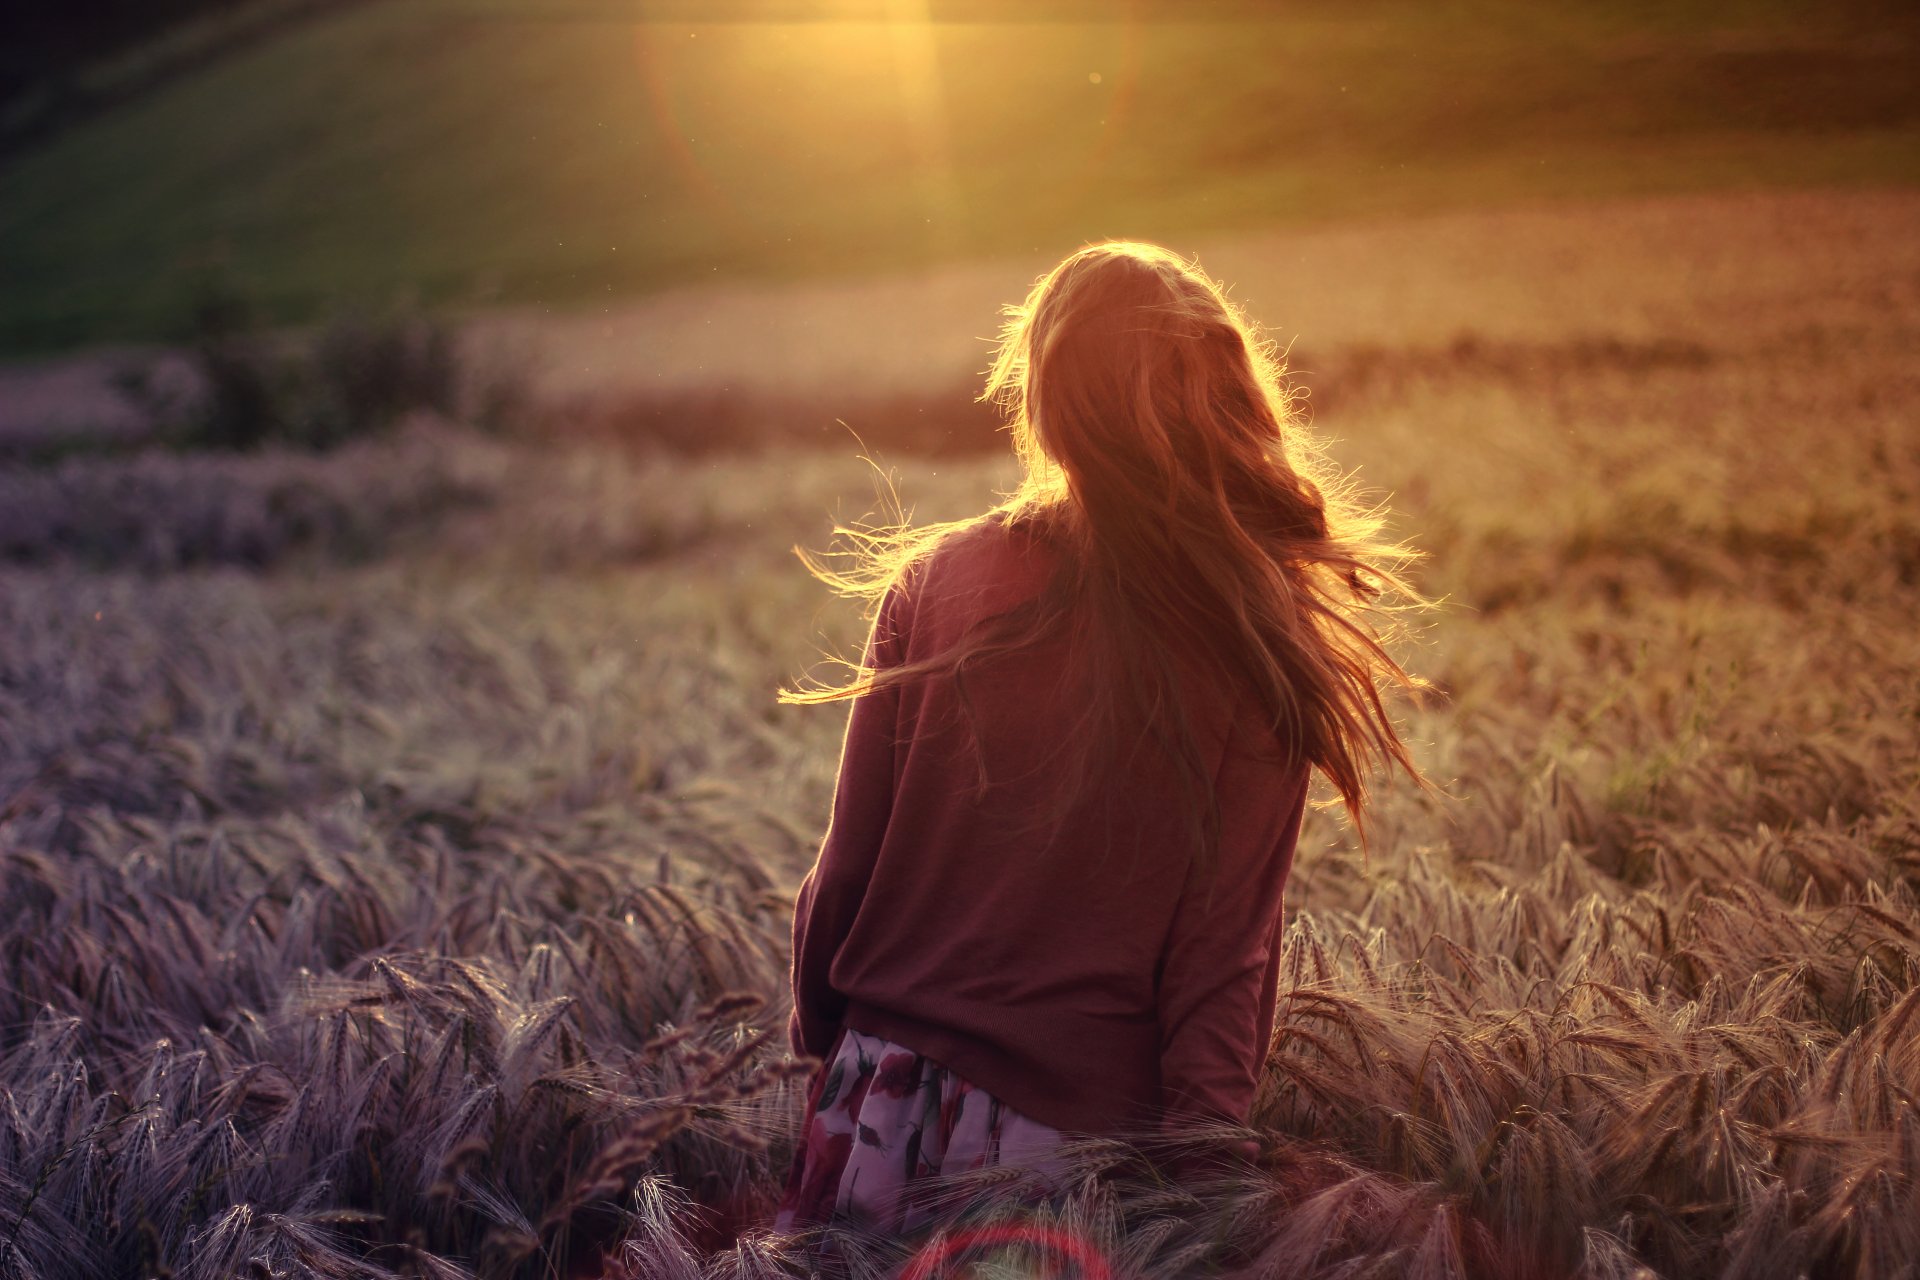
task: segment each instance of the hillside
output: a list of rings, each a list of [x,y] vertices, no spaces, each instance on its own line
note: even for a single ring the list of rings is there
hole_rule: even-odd
[[[0,349],[22,352],[177,334],[196,299],[215,288],[241,292],[279,321],[410,297],[466,305],[501,301],[589,305],[677,284],[805,275],[845,276],[988,254],[1048,252],[1103,234],[1163,236],[1562,198],[1789,185],[1902,185],[1920,181],[1920,80],[1911,74],[1919,22],[1905,5],[1538,7],[1505,4],[1306,6],[1260,21],[1257,6],[1057,6],[1033,20],[886,24],[835,20],[686,22],[688,13],[740,16],[742,6],[687,7],[641,23],[619,7],[470,0],[380,0],[300,23],[8,159],[0,179]]]

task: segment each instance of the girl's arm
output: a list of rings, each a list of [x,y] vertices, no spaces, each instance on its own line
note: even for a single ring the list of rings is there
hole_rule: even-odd
[[[824,1058],[832,1048],[847,1001],[830,983],[830,967],[858,911],[888,824],[892,807],[899,725],[900,689],[893,684],[855,698],[849,716],[828,830],[816,863],[803,882],[795,904],[791,976],[793,1006],[788,1035],[796,1054]],[[867,643],[865,663],[876,670],[899,665],[905,660],[907,607],[897,584],[884,598]]]
[[[1308,776],[1307,768],[1234,751],[1230,740],[1217,784],[1222,819],[1218,852],[1211,875],[1192,873],[1178,903],[1163,962],[1159,994],[1162,1095],[1165,1123],[1172,1132],[1192,1123],[1246,1124],[1271,1034],[1275,1003],[1283,892],[1298,835]]]

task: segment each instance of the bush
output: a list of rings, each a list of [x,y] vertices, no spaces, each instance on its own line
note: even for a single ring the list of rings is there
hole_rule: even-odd
[[[119,379],[119,388],[155,424],[159,438],[183,450],[250,451],[273,443],[326,451],[363,437],[387,434],[404,417],[423,412],[494,427],[523,404],[521,368],[513,362],[490,361],[485,379],[465,377],[458,335],[450,326],[422,312],[403,307],[384,314],[342,313],[305,338],[288,339],[264,331],[251,304],[231,290],[215,285],[205,289],[193,308],[187,341],[198,393],[184,396],[164,389],[150,367],[129,368]]]
[[[311,402],[302,427],[303,443],[316,448],[332,447],[367,431],[382,431],[407,413],[424,410],[450,416],[456,413],[460,366],[455,338],[449,329],[423,316],[403,314],[382,319],[355,315],[342,316],[323,328],[314,340],[311,353]]]

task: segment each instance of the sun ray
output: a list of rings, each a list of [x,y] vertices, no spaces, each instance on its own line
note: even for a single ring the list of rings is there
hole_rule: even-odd
[[[953,167],[938,58],[931,24],[929,0],[887,0],[887,18],[902,110],[911,131],[917,164],[914,179],[920,193],[928,247],[936,252],[954,247],[964,211]]]

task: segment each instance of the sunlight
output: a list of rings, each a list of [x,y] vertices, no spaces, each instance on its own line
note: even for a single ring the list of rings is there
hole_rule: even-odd
[[[874,0],[859,16],[822,16],[810,21],[684,23],[655,20],[635,24],[632,35],[638,94],[628,102],[648,136],[645,178],[672,187],[665,195],[717,241],[793,247],[866,226],[858,243],[883,255],[941,258],[965,250],[1010,217],[1072,218],[1107,203],[1115,156],[1129,134],[1145,44],[1130,8],[1096,24],[948,20],[926,0]]]
[[[884,15],[800,23],[780,22],[690,27],[647,21],[633,24],[634,56],[644,84],[648,114],[676,179],[712,214],[737,228],[751,213],[735,196],[768,168],[802,167],[818,179],[833,173],[898,184],[929,249],[951,250],[963,219],[963,202],[955,176],[937,43],[927,0],[884,0]],[[778,112],[761,111],[768,101],[779,102]]]
[[[928,0],[887,0],[890,38],[898,82],[899,99],[912,136],[918,167],[915,176],[931,241],[936,248],[946,248],[955,237],[956,216],[961,212],[948,142],[940,73],[930,24]]]

